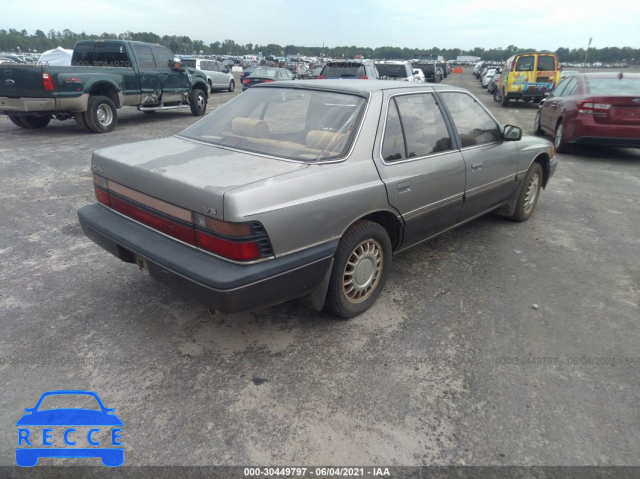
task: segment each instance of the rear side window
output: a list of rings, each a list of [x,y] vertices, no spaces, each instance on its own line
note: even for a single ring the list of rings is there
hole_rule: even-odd
[[[157,65],[151,49],[149,46],[144,45],[134,44],[134,47],[138,61],[139,67],[143,69],[150,68],[157,69]]]
[[[460,137],[463,148],[480,145],[497,141],[500,139],[499,127],[493,119],[481,105],[471,96],[461,92],[447,92],[441,94],[454,121],[457,130]]]
[[[537,71],[552,71],[556,70],[556,65],[555,58],[551,56],[543,55],[538,56],[538,62]]]
[[[382,156],[385,161],[392,162],[408,158],[423,157],[435,153],[452,149],[451,139],[441,112],[432,94],[414,94],[398,96],[391,100],[386,124],[382,150]]]

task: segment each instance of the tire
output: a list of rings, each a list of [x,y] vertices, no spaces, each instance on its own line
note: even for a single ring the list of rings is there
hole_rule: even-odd
[[[544,131],[541,127],[541,123],[540,125],[541,119],[541,113],[539,108],[534,119],[534,134],[538,136],[544,136]]]
[[[198,88],[194,88],[191,93],[189,99],[191,111],[194,116],[201,116],[205,114],[207,103],[207,98],[204,92]]]
[[[364,220],[358,222],[349,229],[342,238],[334,257],[334,262],[324,307],[325,311],[336,316],[347,319],[357,316],[371,307],[376,301],[385,285],[391,265],[391,242],[385,229],[377,223]]]
[[[20,120],[23,119],[19,116],[9,115],[9,118],[12,123],[17,126],[21,128],[26,128],[24,129],[31,128]]]
[[[45,128],[49,124],[51,120],[51,116],[36,116],[28,115],[20,118],[20,119],[28,128],[39,129]]]
[[[106,133],[110,132],[114,129],[117,122],[117,110],[112,100],[107,97],[101,96],[90,97],[87,111],[83,115],[84,122],[89,130],[96,133]]]
[[[499,89],[496,88],[496,89],[493,94],[493,97],[494,101],[499,102],[503,101],[502,100],[502,96]]]
[[[557,123],[555,132],[554,143],[555,148],[557,153],[566,153],[569,149],[569,145],[565,142],[564,137],[564,131],[563,124],[562,120]]]
[[[77,125],[83,130],[88,130],[90,131],[84,119],[84,114],[82,113],[74,113],[74,119]]]
[[[509,103],[508,95],[503,90],[501,97],[501,106],[503,107],[507,107]]]
[[[235,89],[235,84],[234,80],[231,80],[229,84],[228,90],[229,92],[233,92]]]
[[[533,163],[527,172],[524,179],[522,187],[520,191],[514,214],[508,218],[514,221],[523,222],[529,219],[535,210],[540,194],[543,178],[542,166],[538,163]]]
[[[213,88],[211,80],[208,80],[208,85],[209,93],[210,95],[213,91]]]

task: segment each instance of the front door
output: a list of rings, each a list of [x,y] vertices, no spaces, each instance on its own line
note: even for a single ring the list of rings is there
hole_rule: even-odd
[[[518,154],[515,142],[503,141],[499,125],[476,99],[466,92],[442,92],[441,95],[455,125],[458,135],[466,172],[465,196],[460,219],[462,221],[475,217],[505,202],[516,187],[517,160]]]
[[[179,102],[186,100],[190,91],[190,85],[189,74],[186,72],[173,71],[172,67],[175,61],[175,56],[171,51],[164,47],[159,45],[154,45],[156,59],[162,78],[162,102],[165,104]]]
[[[139,103],[145,106],[150,106],[159,104],[162,92],[162,76],[150,46],[142,44],[133,43],[140,74],[140,88],[142,96]]]

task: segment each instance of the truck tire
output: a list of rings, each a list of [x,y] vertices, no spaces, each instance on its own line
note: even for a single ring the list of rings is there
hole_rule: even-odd
[[[17,126],[21,128],[31,128],[21,121],[21,117],[19,116],[9,115],[9,118],[12,123]]]
[[[74,113],[74,119],[78,126],[83,130],[88,130],[90,131],[84,119],[84,114],[82,113]]]
[[[507,94],[506,91],[504,91],[502,92],[501,101],[501,106],[503,107],[507,107],[509,104],[509,99]]]
[[[207,103],[207,98],[204,92],[198,88],[194,88],[191,93],[189,100],[191,111],[194,116],[201,116],[205,114]]]
[[[51,120],[51,116],[41,116],[27,115],[20,118],[21,122],[27,125],[27,128],[39,129],[44,128],[49,124]]]
[[[89,130],[98,133],[106,133],[110,132],[114,129],[117,122],[117,110],[112,100],[107,97],[101,96],[90,97],[87,111],[83,113],[83,118]]]

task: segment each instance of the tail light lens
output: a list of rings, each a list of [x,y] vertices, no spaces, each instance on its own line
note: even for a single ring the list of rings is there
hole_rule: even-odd
[[[604,110],[603,114],[606,114],[606,110],[608,110],[613,106],[609,104],[594,103],[590,100],[582,100],[577,103],[577,109],[578,113],[582,114],[593,115],[595,110]]]
[[[241,82],[244,84],[248,84],[249,83],[249,79],[245,79]]]
[[[270,241],[263,226],[259,222],[237,223],[221,221],[191,211],[191,222],[179,219],[157,210],[149,205],[135,201],[120,194],[128,189],[112,182],[94,173],[94,190],[96,198],[100,203],[138,222],[185,243],[224,258],[241,262],[252,261],[273,256],[273,252]],[[156,207],[163,201],[140,194],[136,199],[148,203],[153,203]],[[120,193],[115,193],[111,188],[118,189]],[[168,209],[174,205],[165,204],[169,207],[161,209]]]
[[[45,91],[53,91],[54,89],[53,81],[51,75],[47,73],[42,73],[42,77],[43,85]]]
[[[275,80],[268,79],[263,81],[265,82],[263,83],[269,83],[274,81]]]
[[[357,79],[362,80],[367,80],[370,78],[366,75],[360,77]]]
[[[319,75],[318,74],[317,79],[326,79],[326,77],[322,75]]]

